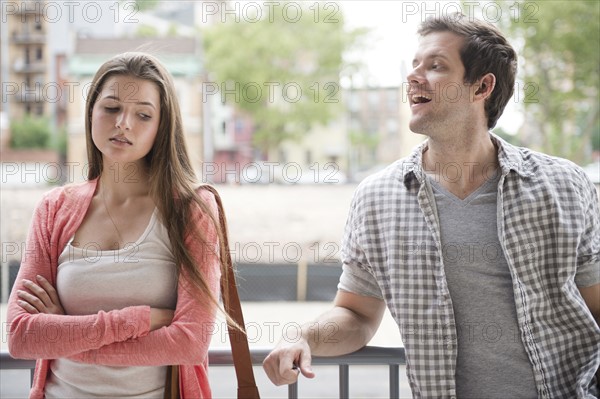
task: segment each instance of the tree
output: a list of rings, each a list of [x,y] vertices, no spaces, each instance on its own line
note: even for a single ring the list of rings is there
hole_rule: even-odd
[[[10,147],[17,149],[24,149],[39,148],[44,149],[50,147],[50,142],[51,132],[50,123],[47,118],[25,116],[24,119],[12,121],[10,128],[11,133],[10,140]]]
[[[366,30],[345,31],[344,18],[338,4],[331,2],[324,3],[310,2],[283,2],[269,8],[247,10],[242,8],[238,17],[228,14],[225,23],[216,25],[203,31],[206,67],[215,83],[220,84],[222,98],[251,115],[255,124],[254,143],[267,154],[283,141],[300,139],[314,125],[325,124],[344,109],[340,104],[341,92],[339,81],[340,72],[346,65],[342,54],[357,46]]]
[[[517,43],[522,43],[519,75],[522,83],[518,89],[530,125],[535,134],[527,139],[527,145],[538,144],[542,151],[570,159],[581,164],[587,163],[595,135],[600,134],[600,110],[599,93],[600,59],[600,1],[573,1],[517,2],[496,2],[503,12],[501,27]]]
[[[135,34],[137,37],[154,38],[158,36],[158,29],[154,26],[145,24],[141,24],[137,26],[137,28]]]
[[[151,10],[157,7],[159,0],[135,0],[137,10],[140,11],[146,11]]]

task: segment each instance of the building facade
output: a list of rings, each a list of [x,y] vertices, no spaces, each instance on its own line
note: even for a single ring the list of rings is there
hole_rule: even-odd
[[[29,115],[52,118],[52,105],[46,101],[44,94],[51,82],[49,65],[48,36],[48,23],[43,13],[44,0],[29,0],[27,1],[15,2],[15,6],[3,14],[3,18],[6,22],[5,31],[7,61],[3,87],[3,109],[8,115],[8,120],[17,120]]]

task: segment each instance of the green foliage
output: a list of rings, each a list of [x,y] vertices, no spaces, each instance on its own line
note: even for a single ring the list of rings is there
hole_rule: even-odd
[[[58,152],[61,157],[66,158],[68,146],[68,138],[66,130],[64,127],[59,129],[58,133],[55,140],[54,147]]]
[[[153,9],[157,6],[158,2],[158,0],[135,0],[137,10],[141,11],[145,11]]]
[[[587,163],[594,134],[598,134],[600,111],[599,97],[600,62],[600,1],[575,1],[515,2],[497,2],[503,9],[504,18],[501,22],[501,27],[514,42],[522,43],[519,77],[523,83],[518,88],[526,113],[535,126],[530,141],[535,141],[543,151],[570,159],[581,164]]]
[[[12,121],[10,127],[11,134],[10,143],[11,147],[16,149],[49,148],[50,144],[51,131],[50,122],[45,118],[36,118],[29,116],[22,118],[24,119]]]
[[[144,24],[140,24],[137,28],[135,35],[138,37],[154,37],[158,36],[158,30],[156,27],[149,25]]]
[[[369,134],[368,132],[360,131],[349,131],[349,138],[352,145],[356,147],[365,148],[371,150],[375,149],[380,142],[378,134]]]
[[[509,143],[518,146],[522,146],[522,144],[520,138],[516,135],[510,134],[500,127],[497,127],[493,129],[493,133],[497,135]]]
[[[346,66],[342,57],[343,53],[357,46],[366,31],[358,30],[349,32],[344,30],[344,17],[337,3],[296,2],[284,12],[287,3],[283,2],[270,12],[264,11],[261,20],[249,15],[236,21],[230,16],[226,23],[216,25],[203,32],[206,64],[216,83],[229,89],[235,89],[235,94],[225,94],[226,101],[251,115],[255,123],[255,143],[266,152],[286,140],[298,140],[314,126],[327,123],[342,111],[339,79],[340,71]],[[296,12],[297,7],[301,7],[301,14]]]
[[[171,37],[175,37],[178,36],[178,29],[176,24],[172,23],[169,26],[167,34],[167,36]]]

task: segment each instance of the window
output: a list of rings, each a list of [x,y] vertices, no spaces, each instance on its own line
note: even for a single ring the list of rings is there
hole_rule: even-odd
[[[279,161],[282,163],[286,163],[287,161],[287,156],[286,152],[282,149],[279,149]]]
[[[393,113],[398,112],[399,106],[398,101],[399,95],[398,91],[394,89],[395,90],[391,90],[387,91],[387,101],[388,111],[392,112]]]
[[[368,98],[369,106],[373,109],[377,108],[379,105],[379,92],[373,89],[368,91]]]
[[[42,47],[38,47],[36,50],[36,59],[38,60],[42,60],[43,58],[43,56]]]
[[[235,132],[236,136],[239,136],[243,134],[244,130],[244,121],[240,118],[236,118],[235,121]]]
[[[357,92],[350,91],[348,105],[348,107],[351,112],[355,112],[359,111],[360,107],[359,101],[358,94]]]
[[[388,133],[389,136],[393,136],[397,134],[398,132],[398,125],[399,125],[397,120],[392,118],[388,118],[387,121],[386,125]]]
[[[379,128],[379,121],[376,119],[370,119],[368,122],[367,127],[367,131],[370,135],[374,135],[378,134]]]

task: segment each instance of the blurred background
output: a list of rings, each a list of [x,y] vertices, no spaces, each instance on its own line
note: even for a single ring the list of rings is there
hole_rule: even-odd
[[[240,273],[240,292],[249,320],[260,320],[257,344],[273,346],[286,323],[307,321],[330,305],[340,272],[339,245],[353,190],[361,180],[408,153],[424,138],[408,130],[409,111],[406,80],[417,43],[416,26],[429,16],[458,12],[499,25],[519,53],[519,72],[514,95],[494,132],[510,142],[571,160],[584,168],[594,182],[600,184],[600,112],[599,87],[600,1],[303,1],[260,2],[244,1],[89,1],[1,0],[0,56],[2,95],[0,112],[1,224],[0,300],[5,304],[18,269],[33,206],[50,187],[84,180],[87,173],[83,114],[88,87],[99,65],[115,54],[134,50],[150,52],[163,61],[173,76],[183,116],[188,146],[201,182],[214,183],[221,192],[229,219],[233,256]],[[375,344],[400,346],[399,336],[388,314]],[[215,346],[226,345],[226,339],[214,339]],[[275,338],[269,323],[278,323]],[[3,329],[2,349],[7,348]]]

